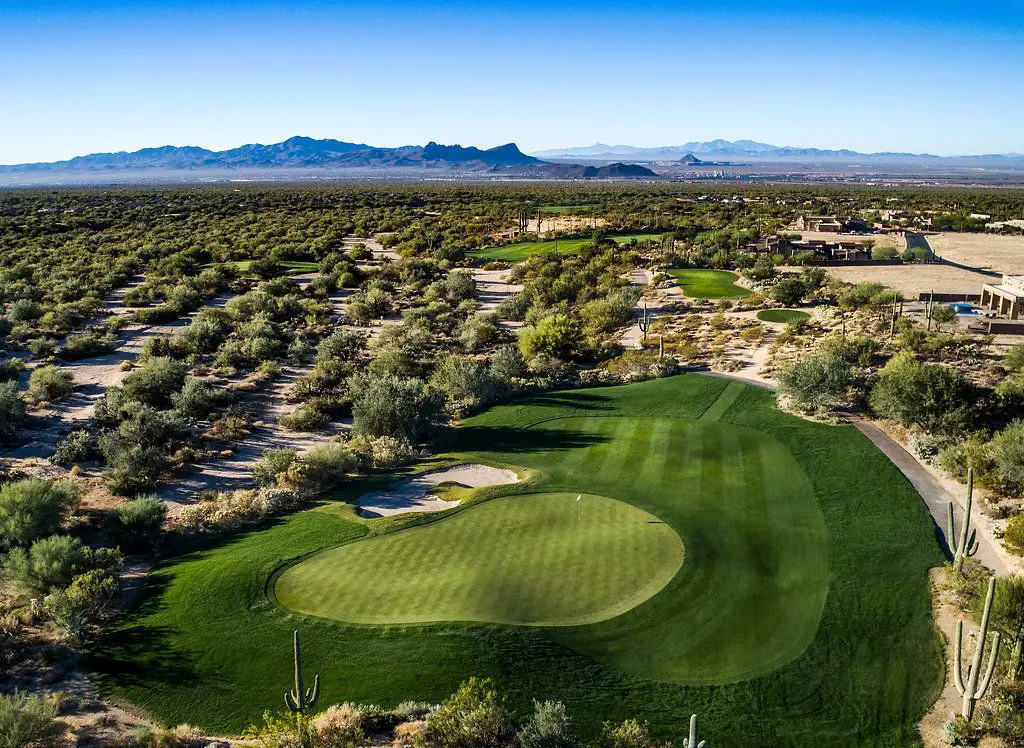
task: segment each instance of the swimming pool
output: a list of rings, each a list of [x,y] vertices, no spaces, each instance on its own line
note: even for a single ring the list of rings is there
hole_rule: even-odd
[[[976,307],[969,303],[953,303],[949,305],[957,314],[979,315],[982,312]]]

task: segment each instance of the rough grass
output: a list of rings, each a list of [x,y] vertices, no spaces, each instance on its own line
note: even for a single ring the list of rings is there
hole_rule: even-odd
[[[472,256],[484,261],[519,262],[527,259],[531,256],[545,250],[556,249],[559,253],[568,255],[578,253],[582,247],[593,240],[589,237],[581,238],[519,243],[497,247],[485,248],[479,251],[471,253]],[[608,237],[621,245],[629,243],[634,239],[639,242],[650,240],[655,240],[661,235],[643,234],[630,234],[609,235]]]
[[[562,628],[471,624],[360,626],[290,613],[267,597],[267,581],[282,562],[355,540],[378,525],[348,521],[340,503],[296,515],[273,526],[168,557],[153,571],[145,599],[97,647],[89,665],[101,675],[103,693],[138,704],[169,724],[189,721],[217,734],[235,733],[268,709],[279,709],[291,677],[290,631],[302,631],[307,674],[321,673],[323,706],[347,700],[392,706],[408,698],[437,702],[470,675],[492,676],[518,713],[529,714],[533,698],[561,698],[583,735],[593,736],[605,720],[647,719],[657,737],[683,742],[687,715],[696,711],[714,745],[918,745],[916,723],[934,700],[942,679],[942,658],[933,625],[926,569],[943,561],[932,524],[920,499],[896,468],[854,429],[811,423],[777,411],[772,393],[744,386],[730,407],[711,410],[728,385],[724,381],[692,374],[637,385],[532,396],[469,419],[457,432],[463,459],[498,457],[511,464],[546,465],[541,485],[511,487],[506,492],[556,491],[561,482],[600,484],[604,496],[632,482],[637,495],[624,498],[678,528],[688,554],[679,573],[663,591],[621,616],[594,625]],[[806,496],[784,497],[783,486],[802,485],[811,495],[825,529],[827,591],[817,624],[803,652],[769,663],[779,640],[799,641],[803,624],[781,621],[771,640],[746,641],[772,603],[758,594],[763,579],[784,593],[787,578],[806,584],[806,574],[778,553],[798,555],[815,529],[796,522]],[[730,638],[713,620],[720,613],[740,625],[736,647],[764,649],[761,674],[718,685],[681,685],[630,674],[671,659],[692,674],[728,666],[733,657],[715,654]],[[747,523],[733,528],[735,514],[720,516],[719,501],[749,492],[752,474],[779,482],[756,494]],[[622,461],[610,457],[619,434],[632,446]],[[608,647],[632,635],[637,644],[620,656]],[[655,476],[666,470],[660,485],[643,486],[631,473]],[[786,538],[781,552],[759,541],[778,533]],[[686,642],[690,634],[706,643],[699,650]],[[744,584],[732,569],[757,576]],[[739,579],[744,589],[728,590]]]
[[[540,625],[576,625],[604,620],[629,610],[658,592],[671,580],[683,562],[683,545],[676,532],[653,516],[626,503],[590,494],[544,493],[490,501],[440,521],[319,553],[286,570],[277,581],[274,594],[285,607],[301,612],[362,624],[390,624],[447,621],[480,621]]]
[[[719,298],[740,298],[752,294],[749,290],[735,285],[738,276],[730,271],[706,269],[673,269],[668,271],[670,275],[674,277],[686,296],[696,298],[714,299]]]
[[[800,321],[810,319],[810,314],[799,310],[781,309],[768,309],[759,311],[756,315],[757,319],[764,322],[777,323],[787,323],[793,321]]]

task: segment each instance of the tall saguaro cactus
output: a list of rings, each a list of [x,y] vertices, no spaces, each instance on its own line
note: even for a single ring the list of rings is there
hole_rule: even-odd
[[[689,737],[684,740],[684,748],[707,748],[707,742],[702,740],[698,742],[697,719],[697,714],[692,714],[690,718],[689,731]]]
[[[978,550],[977,529],[970,530],[973,498],[973,468],[968,468],[968,485],[967,498],[964,517],[959,536],[953,549],[954,555],[953,563],[958,572],[962,571],[965,558],[974,556]],[[947,540],[951,545],[957,537],[955,531],[955,525],[953,513],[953,502],[949,501],[947,508],[948,531]]]
[[[286,705],[289,710],[296,713],[302,714],[308,709],[312,708],[318,700],[320,687],[319,680],[319,675],[316,674],[313,687],[305,690],[303,681],[299,635],[298,631],[294,631],[294,657],[295,679],[295,689],[285,694]]]
[[[993,632],[992,647],[988,666],[982,679],[981,671],[988,631],[989,618],[994,598],[996,581],[994,576],[989,581],[988,590],[980,628],[977,635],[974,654],[965,685],[962,670],[962,651],[963,621],[957,621],[954,670],[954,681],[957,691],[962,697],[961,715],[969,722],[972,718],[975,705],[985,694],[990,686],[999,652],[1000,632]]]
[[[643,340],[646,344],[648,330],[650,329],[651,321],[652,317],[649,316],[646,300],[643,304],[643,311],[642,315],[638,321],[639,330],[643,333]]]

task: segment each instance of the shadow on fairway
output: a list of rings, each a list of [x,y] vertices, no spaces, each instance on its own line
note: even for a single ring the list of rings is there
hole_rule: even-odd
[[[499,426],[465,426],[459,429],[458,448],[464,450],[483,450],[513,453],[565,451],[585,448],[610,441],[608,436],[591,433],[569,431],[561,429],[547,429],[538,427],[522,428]]]
[[[589,411],[602,410],[615,410],[616,406],[611,397],[602,394],[579,392],[567,392],[556,394],[543,394],[516,399],[516,405],[536,405],[550,407],[566,408],[566,407]]]

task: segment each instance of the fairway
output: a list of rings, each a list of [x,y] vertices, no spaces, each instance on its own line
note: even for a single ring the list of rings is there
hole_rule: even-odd
[[[555,250],[562,254],[575,254],[585,245],[592,241],[591,237],[532,242],[525,242],[503,246],[486,248],[469,254],[473,257],[486,261],[519,262],[545,250]],[[634,240],[638,242],[659,240],[660,235],[655,234],[617,234],[606,237],[621,245],[627,244]]]
[[[737,275],[730,271],[706,269],[673,269],[668,271],[671,276],[675,278],[679,286],[687,297],[708,299],[727,298],[742,298],[750,295],[751,291],[736,285]]]
[[[756,316],[758,320],[771,323],[785,323],[806,320],[810,318],[810,314],[799,310],[781,309],[768,309],[757,312]]]
[[[631,385],[527,395],[462,421],[445,460],[523,469],[530,480],[482,490],[445,515],[360,520],[346,502],[396,481],[396,474],[353,483],[321,506],[237,535],[204,538],[157,561],[137,609],[113,625],[88,660],[105,694],[137,705],[169,724],[191,721],[216,734],[236,734],[278,704],[291,679],[291,632],[301,631],[305,667],[321,676],[323,705],[348,701],[392,706],[406,699],[438,703],[471,676],[492,677],[516,714],[530,714],[533,698],[562,700],[585,739],[592,739],[605,721],[646,720],[660,738],[681,741],[687,725],[679,716],[697,712],[717,745],[918,745],[917,721],[935,699],[942,681],[941,646],[932,625],[927,569],[942,563],[934,527],[919,496],[888,459],[854,428],[808,422],[778,411],[773,393],[707,376],[689,374]]]
[[[679,569],[683,559],[683,544],[672,529],[651,515],[622,502],[588,494],[543,493],[492,501],[435,523],[336,548],[317,554],[284,571],[274,588],[279,601],[293,610],[355,623],[388,624],[465,620],[534,625],[577,625],[609,619],[634,607],[665,587]]]

